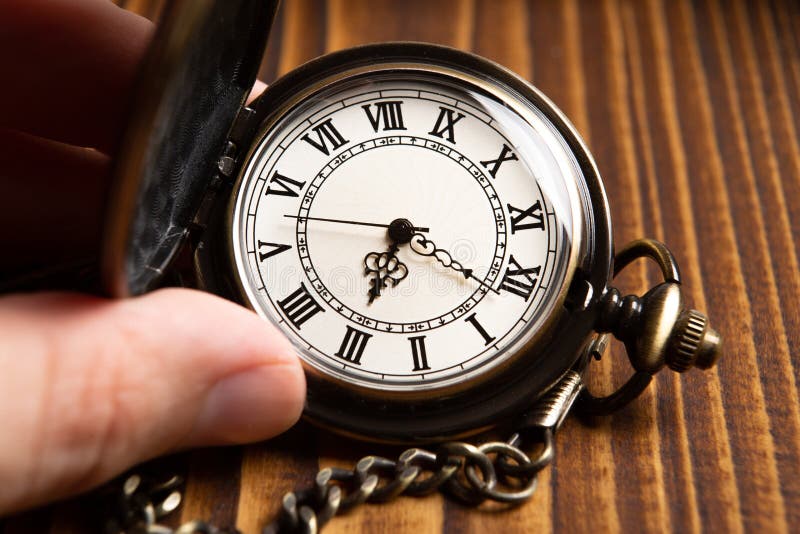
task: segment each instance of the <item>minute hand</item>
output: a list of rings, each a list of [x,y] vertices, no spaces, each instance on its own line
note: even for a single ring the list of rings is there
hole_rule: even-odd
[[[423,256],[433,257],[444,266],[461,273],[467,279],[472,278],[475,282],[499,295],[498,291],[475,276],[472,269],[465,268],[461,263],[454,259],[448,251],[436,248],[435,244],[424,236],[420,234],[414,234],[409,244],[412,251]]]
[[[290,215],[283,215],[287,218],[306,220],[311,220],[347,224],[365,226],[384,228],[389,228],[390,224],[371,223],[358,221],[336,219],[315,217],[309,217]],[[412,230],[416,232],[429,232],[429,228],[421,227],[413,227]]]

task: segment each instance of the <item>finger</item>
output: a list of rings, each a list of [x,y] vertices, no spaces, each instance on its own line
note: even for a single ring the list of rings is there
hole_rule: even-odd
[[[16,295],[0,299],[0,418],[4,425],[0,443],[0,515],[88,489],[146,459],[181,448],[262,440],[289,428],[300,415],[304,396],[304,379],[299,362],[287,340],[252,312],[216,297],[192,290],[171,289],[124,301],[111,301],[75,294]]]
[[[75,145],[96,147],[108,152],[115,146],[126,115],[131,87],[141,59],[150,40],[153,26],[148,20],[121,9],[108,0],[3,0],[0,4],[0,64],[4,72],[4,81],[0,86],[0,126],[14,129]]]
[[[0,240],[4,251],[0,256],[0,278],[25,269],[32,270],[94,256],[98,250],[109,166],[109,157],[94,150],[74,147],[9,130],[0,129]]]

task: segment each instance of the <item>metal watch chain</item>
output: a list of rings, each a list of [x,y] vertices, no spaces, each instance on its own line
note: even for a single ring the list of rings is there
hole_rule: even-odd
[[[599,303],[601,312],[596,335],[570,371],[512,425],[516,431],[505,441],[495,441],[476,446],[463,442],[446,442],[433,451],[417,448],[407,449],[395,460],[369,455],[358,461],[354,469],[325,468],[318,472],[311,487],[284,495],[277,519],[262,530],[264,534],[291,532],[316,533],[332,518],[361,504],[387,502],[401,495],[423,496],[439,490],[472,506],[488,500],[508,504],[518,504],[530,498],[536,490],[538,473],[553,460],[553,436],[577,400],[581,412],[588,415],[602,415],[614,412],[641,394],[656,373],[666,366],[681,373],[693,367],[709,369],[721,355],[721,338],[699,311],[683,308],[677,264],[669,250],[659,242],[645,239],[632,242],[616,254],[614,277],[636,258],[649,258],[658,264],[665,280],[640,297],[630,295],[623,297],[617,289],[610,288]],[[112,503],[106,529],[109,534],[212,534],[238,531],[222,529],[199,520],[190,521],[175,529],[159,524],[159,520],[177,508],[181,500],[179,476],[160,483],[135,474],[111,493]],[[587,389],[582,376],[592,359],[600,359],[609,342],[609,334],[624,342],[628,358],[635,373],[611,395],[595,397]],[[528,455],[523,448],[536,452]]]
[[[286,494],[282,500],[278,517],[263,529],[263,534],[293,533],[317,533],[332,518],[365,503],[384,503],[402,495],[418,497],[441,491],[466,504],[476,506],[487,500],[512,505],[524,502],[533,495],[537,487],[538,473],[553,461],[553,436],[583,388],[581,375],[571,370],[535,407],[521,418],[514,433],[505,441],[493,441],[477,445],[456,441],[443,443],[433,451],[420,448],[408,448],[396,460],[375,456],[367,456],[359,460],[352,470],[328,467],[319,471],[310,487]],[[105,530],[109,534],[212,534],[237,533],[237,529],[224,529],[199,520],[189,521],[174,529],[157,522],[180,506],[182,479],[176,476],[160,482],[132,473],[116,490]],[[535,455],[530,456],[523,448],[534,449]]]

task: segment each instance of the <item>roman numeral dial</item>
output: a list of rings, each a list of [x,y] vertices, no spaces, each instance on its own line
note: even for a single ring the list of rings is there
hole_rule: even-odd
[[[507,371],[506,356],[520,347],[530,346],[528,332],[540,331],[546,314],[555,308],[565,282],[558,271],[570,264],[570,234],[582,238],[583,227],[569,234],[560,210],[568,210],[567,224],[572,224],[572,188],[559,190],[559,174],[571,159],[552,154],[553,147],[538,144],[537,137],[553,129],[533,122],[549,115],[523,114],[480,84],[465,92],[458,88],[472,79],[466,76],[445,80],[435,68],[411,73],[404,68],[374,76],[360,69],[352,78],[326,77],[310,99],[271,109],[267,129],[259,131],[255,148],[237,147],[250,160],[238,161],[234,212],[230,218],[237,287],[242,287],[243,302],[284,333],[313,376],[362,391],[435,394],[460,391],[460,383]]]

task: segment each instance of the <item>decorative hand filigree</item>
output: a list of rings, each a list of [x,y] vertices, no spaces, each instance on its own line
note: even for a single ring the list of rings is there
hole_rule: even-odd
[[[376,252],[370,252],[364,257],[365,274],[373,276],[368,294],[370,305],[381,293],[381,289],[389,283],[395,286],[408,275],[408,268],[397,258],[396,253],[399,246],[393,242],[387,251],[382,253]]]

